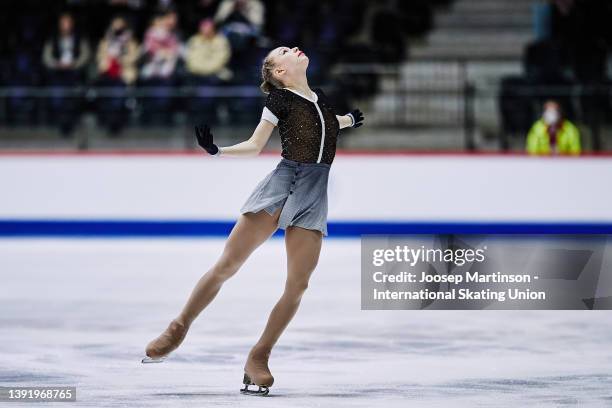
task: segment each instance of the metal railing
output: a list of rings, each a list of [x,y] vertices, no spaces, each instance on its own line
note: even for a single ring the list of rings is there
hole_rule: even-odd
[[[592,151],[602,151],[602,126],[606,122],[612,99],[612,88],[605,85],[587,85],[575,84],[560,86],[518,85],[501,89],[498,82],[487,83],[477,71],[490,62],[457,60],[453,61],[418,61],[400,65],[376,64],[337,64],[330,72],[331,83],[341,83],[345,86],[334,86],[340,93],[346,92],[349,97],[359,99],[356,103],[367,102],[369,124],[386,127],[412,128],[416,127],[429,128],[450,127],[460,129],[457,136],[463,138],[462,144],[467,151],[477,150],[476,132],[487,127],[498,136],[500,150],[508,149],[511,135],[507,128],[508,114],[500,102],[506,98],[530,113],[530,120],[537,119],[539,106],[544,99],[555,98],[562,100],[571,107],[572,117],[590,131]],[[125,100],[126,109],[133,115],[137,115],[143,101],[161,97],[184,103],[174,109],[186,110],[192,99],[215,99],[222,102],[232,98],[253,98],[263,103],[265,96],[256,85],[130,86],[123,87],[90,85],[71,87],[0,87],[0,125],[8,122],[11,103],[17,100],[31,100],[35,106],[30,109],[44,109],[45,102],[51,99],[74,98],[82,102],[87,109],[95,111],[95,103],[111,97]],[[376,92],[356,95],[350,85],[358,83],[360,78],[367,77],[376,82]]]
[[[543,102],[549,99],[559,100],[570,118],[588,131],[592,151],[603,151],[604,128],[612,124],[612,84],[603,83],[583,84],[568,77],[565,85],[542,85],[540,81],[523,76],[521,62],[506,60],[436,60],[432,61],[414,61],[395,66],[373,64],[361,65],[341,65],[337,67],[339,75],[364,75],[375,72],[386,85],[382,86],[376,98],[386,94],[390,102],[386,105],[392,114],[383,116],[384,124],[409,128],[421,126],[438,127],[461,127],[464,148],[469,151],[477,150],[476,131],[488,128],[498,139],[500,151],[509,150],[511,137],[525,137],[530,127],[540,116]],[[512,129],[513,113],[506,105],[514,104],[527,113],[527,123],[519,124],[518,136]],[[503,78],[520,80],[523,84],[502,85]]]

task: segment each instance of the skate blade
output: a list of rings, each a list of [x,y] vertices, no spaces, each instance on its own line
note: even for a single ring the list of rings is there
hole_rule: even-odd
[[[240,393],[244,395],[257,396],[267,396],[269,393],[269,388],[265,386],[256,386],[259,388],[256,390],[252,390],[248,388],[250,384],[245,384],[244,388],[240,389]]]
[[[253,383],[248,375],[245,372],[243,379],[244,388],[240,389],[240,393],[245,395],[258,396],[265,396],[269,394],[269,387],[265,386],[260,386]],[[249,385],[253,385],[258,387],[257,391],[249,389]]]
[[[159,363],[163,362],[166,358],[164,355],[164,357],[154,358],[147,356],[141,360],[141,363],[145,364],[154,363]]]

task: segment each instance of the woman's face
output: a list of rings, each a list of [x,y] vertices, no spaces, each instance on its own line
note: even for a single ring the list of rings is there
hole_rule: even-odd
[[[126,21],[121,18],[115,18],[114,20],[113,18],[111,25],[111,29],[114,31],[121,31],[125,30],[126,26]]]
[[[173,31],[176,27],[178,22],[178,16],[176,12],[169,12],[165,17],[165,21],[169,30]]]
[[[308,66],[309,59],[304,52],[297,47],[290,48],[288,47],[278,47],[270,52],[270,55],[275,65],[273,74],[282,82],[286,83],[299,76],[304,75]]]

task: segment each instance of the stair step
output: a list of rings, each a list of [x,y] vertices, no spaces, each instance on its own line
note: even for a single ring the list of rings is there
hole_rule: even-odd
[[[409,94],[399,98],[394,95],[386,94],[379,94],[375,98],[369,112],[370,117],[374,123],[393,123],[397,121],[403,124],[419,125],[432,124],[443,125],[458,124],[462,123],[464,110],[463,104],[464,100],[461,96],[437,95],[411,95]]]
[[[399,89],[421,91],[446,92],[450,94],[463,91],[464,81],[464,75],[469,82],[477,86],[495,89],[499,84],[499,77],[514,75],[521,75],[523,67],[520,61],[471,61],[464,65],[460,62],[450,61],[409,61],[402,64],[397,76],[382,76],[380,84],[380,93],[394,93]]]
[[[514,59],[518,60],[522,57],[524,45],[520,44],[515,44],[511,45],[501,46],[495,48],[475,46],[471,47],[443,46],[435,46],[414,48],[410,50],[410,60],[425,60],[434,59],[438,60],[459,59],[479,59],[483,60],[492,59]]]
[[[474,44],[498,46],[503,46],[507,44],[519,44],[523,45],[530,41],[533,37],[533,32],[530,30],[522,30],[510,29],[498,30],[494,33],[487,35],[481,30],[475,29],[442,29],[434,30],[426,39],[426,43],[430,45],[446,45],[461,46],[470,44]]]
[[[506,29],[513,27],[522,30],[532,30],[532,16],[528,13],[514,12],[505,14],[492,14],[488,15],[480,14],[473,14],[445,13],[436,15],[435,20],[435,25],[436,29],[454,28],[455,29],[462,28],[477,29]]]
[[[485,1],[464,0],[460,1],[456,1],[450,9],[457,12],[464,12],[479,13],[490,12],[502,14],[508,12],[518,11],[529,12],[533,9],[533,1],[529,0],[497,1]]]
[[[501,30],[489,35],[484,35],[482,30],[456,30],[445,29],[435,31],[427,38],[424,45],[414,47],[409,49],[410,57],[414,59],[441,58],[483,58],[487,59],[496,58],[513,58],[520,59],[523,54],[523,50],[526,44],[532,40],[533,36],[532,31]]]
[[[417,89],[446,90],[450,91],[462,89],[463,84],[463,80],[461,68],[460,64],[450,63],[442,64],[435,62],[425,62],[421,63],[406,64],[402,66],[400,76],[401,80],[400,84],[405,89]]]

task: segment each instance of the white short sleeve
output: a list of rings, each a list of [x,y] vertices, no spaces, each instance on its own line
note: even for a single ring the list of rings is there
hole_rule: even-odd
[[[271,110],[264,106],[261,118],[262,120],[266,120],[273,124],[275,126],[277,126],[278,122],[279,121],[277,117]]]

